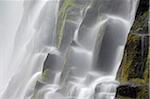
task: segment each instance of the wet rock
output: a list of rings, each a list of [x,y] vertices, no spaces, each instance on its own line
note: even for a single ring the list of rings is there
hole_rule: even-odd
[[[117,88],[116,97],[118,99],[149,99],[149,73],[150,55],[150,45],[149,40],[150,36],[148,30],[148,0],[140,0],[139,9],[138,7],[136,18],[134,23],[128,36],[127,42],[125,47],[124,54],[121,65],[120,66],[118,70],[117,76],[116,79],[122,84]]]
[[[148,13],[149,5],[149,0],[140,0],[140,2],[136,15],[135,21],[132,27],[131,32],[132,33],[149,34],[148,29],[148,21],[149,11]]]
[[[149,96],[148,85],[140,85],[126,84],[122,84],[124,85],[120,85],[117,89],[117,92],[116,99],[149,99]]]
[[[126,85],[120,85],[117,89],[117,94],[118,92],[117,96],[118,94],[117,98],[119,95],[122,96],[133,98],[137,98],[136,97],[139,91],[139,86],[137,86],[128,84]]]
[[[147,81],[147,79],[148,73],[146,73],[148,70],[149,61],[148,59],[149,55],[148,57],[149,47],[148,48],[149,43],[149,36],[142,35],[136,34],[129,34],[128,39],[124,53],[124,56],[122,62],[118,71],[117,77],[117,81],[118,80],[122,82],[130,81],[131,80],[135,79],[139,79]]]
[[[149,0],[140,0],[139,6],[137,12],[136,17],[138,17],[142,15],[143,15],[144,12],[148,11],[149,7]]]

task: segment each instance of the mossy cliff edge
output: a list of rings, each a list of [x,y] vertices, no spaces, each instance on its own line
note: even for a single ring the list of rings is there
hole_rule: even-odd
[[[118,70],[117,76],[116,78],[120,83],[120,84],[117,89],[116,95],[116,99],[149,99],[149,74],[150,54],[149,39],[150,35],[148,31],[148,17],[149,11],[148,13],[149,5],[149,1],[147,0],[141,0],[138,8],[135,21],[131,30],[129,34],[124,52],[124,56],[123,57],[122,62]]]

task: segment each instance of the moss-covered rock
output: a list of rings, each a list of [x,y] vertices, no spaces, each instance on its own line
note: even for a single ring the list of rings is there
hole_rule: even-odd
[[[65,22],[67,18],[68,14],[67,11],[71,8],[75,6],[74,1],[75,0],[64,0],[62,4],[59,9],[58,18],[58,20],[57,25],[58,23],[57,30],[57,41],[56,41],[58,49],[60,47],[61,43],[64,33],[63,34],[64,30],[63,30],[65,26]]]
[[[148,64],[149,66],[148,60],[149,62],[148,57],[149,57],[148,55],[148,51],[149,47],[148,46],[149,40],[149,36],[147,35],[131,34],[129,34],[128,39],[128,43],[127,41],[126,47],[124,52],[124,56],[120,67],[118,71],[117,80],[121,81],[122,82],[131,81],[137,83],[135,82],[140,80],[138,79],[142,79],[147,82],[148,82]]]
[[[148,0],[142,1],[144,0],[141,0],[139,6],[136,17],[135,21],[128,36],[127,42],[126,45],[124,52],[124,56],[123,57],[122,62],[118,70],[117,76],[116,79],[121,83],[119,87],[117,89],[116,98],[119,99],[149,99],[149,73],[150,55],[149,38],[150,36],[148,30],[148,17],[149,11],[148,13],[148,8],[144,8],[149,6],[146,5],[148,4]]]
[[[149,14],[149,10],[148,12],[149,6],[149,0],[140,0],[139,6],[136,14],[136,19],[131,30],[131,33],[136,33],[145,34],[149,34],[148,31],[148,22],[149,18],[148,20],[149,16],[148,18]]]
[[[149,74],[149,69],[150,59],[149,61],[150,54],[147,53],[150,52],[150,49],[148,52],[148,46],[143,47],[143,45],[141,49],[140,50],[141,43],[137,43],[142,41],[140,40],[144,38],[145,38],[144,42],[143,42],[144,44],[149,42],[148,39],[149,36],[144,36],[144,37],[140,35],[136,34],[130,34],[128,38],[131,40],[128,40],[127,45],[125,51],[125,53],[123,58],[122,63],[118,71],[117,78],[118,82],[119,80],[121,84],[117,89],[117,98],[119,94],[119,96],[123,96],[133,98],[133,97],[130,97],[130,94],[135,96],[134,97],[134,99],[148,99],[148,92]],[[136,86],[137,89],[134,88],[133,85]],[[147,98],[139,98],[141,97],[147,97]],[[125,94],[121,94],[124,92],[125,92]],[[124,99],[124,98],[118,98],[120,99]],[[135,91],[130,91],[130,90],[134,90]],[[126,97],[125,99],[128,99]],[[128,85],[125,84],[127,83]]]

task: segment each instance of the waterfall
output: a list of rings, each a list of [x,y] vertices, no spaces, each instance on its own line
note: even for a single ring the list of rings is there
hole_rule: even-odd
[[[9,34],[13,29],[1,31],[1,28],[5,27],[5,24],[0,24],[0,31],[2,32],[6,31],[5,38],[1,38],[0,47],[1,45],[0,54],[0,99],[114,99],[116,91],[116,87],[120,84],[115,79],[117,71],[123,56],[123,52],[127,37],[134,20],[136,10],[139,0],[32,0],[28,1],[17,1],[13,2],[9,1],[0,1],[0,6],[4,3],[9,4],[6,6],[2,6],[4,11],[7,9],[14,12],[19,15],[15,18],[12,12],[13,18],[9,20],[19,19],[11,22],[16,26],[8,25],[12,28],[16,28],[11,35]],[[0,22],[2,20],[8,24],[7,17],[0,17]],[[0,33],[0,37],[3,37],[4,33]]]

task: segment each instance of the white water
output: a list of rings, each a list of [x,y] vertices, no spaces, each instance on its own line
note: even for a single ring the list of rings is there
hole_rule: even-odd
[[[65,20],[66,22],[64,30],[64,34],[59,48],[56,47],[57,30],[59,13],[61,5],[63,0],[32,0],[24,2],[20,1],[0,1],[0,9],[2,13],[0,13],[0,21],[3,23],[0,23],[0,47],[1,45],[0,54],[0,99],[31,99],[31,97],[37,99],[113,99],[115,95],[116,88],[119,83],[115,79],[116,73],[121,61],[126,40],[131,27],[134,20],[135,14],[136,9],[138,4],[138,0],[113,0],[113,2],[110,0],[75,0],[76,7],[74,7],[66,12],[72,16]],[[43,78],[44,70],[48,70],[46,74],[46,79]]]

